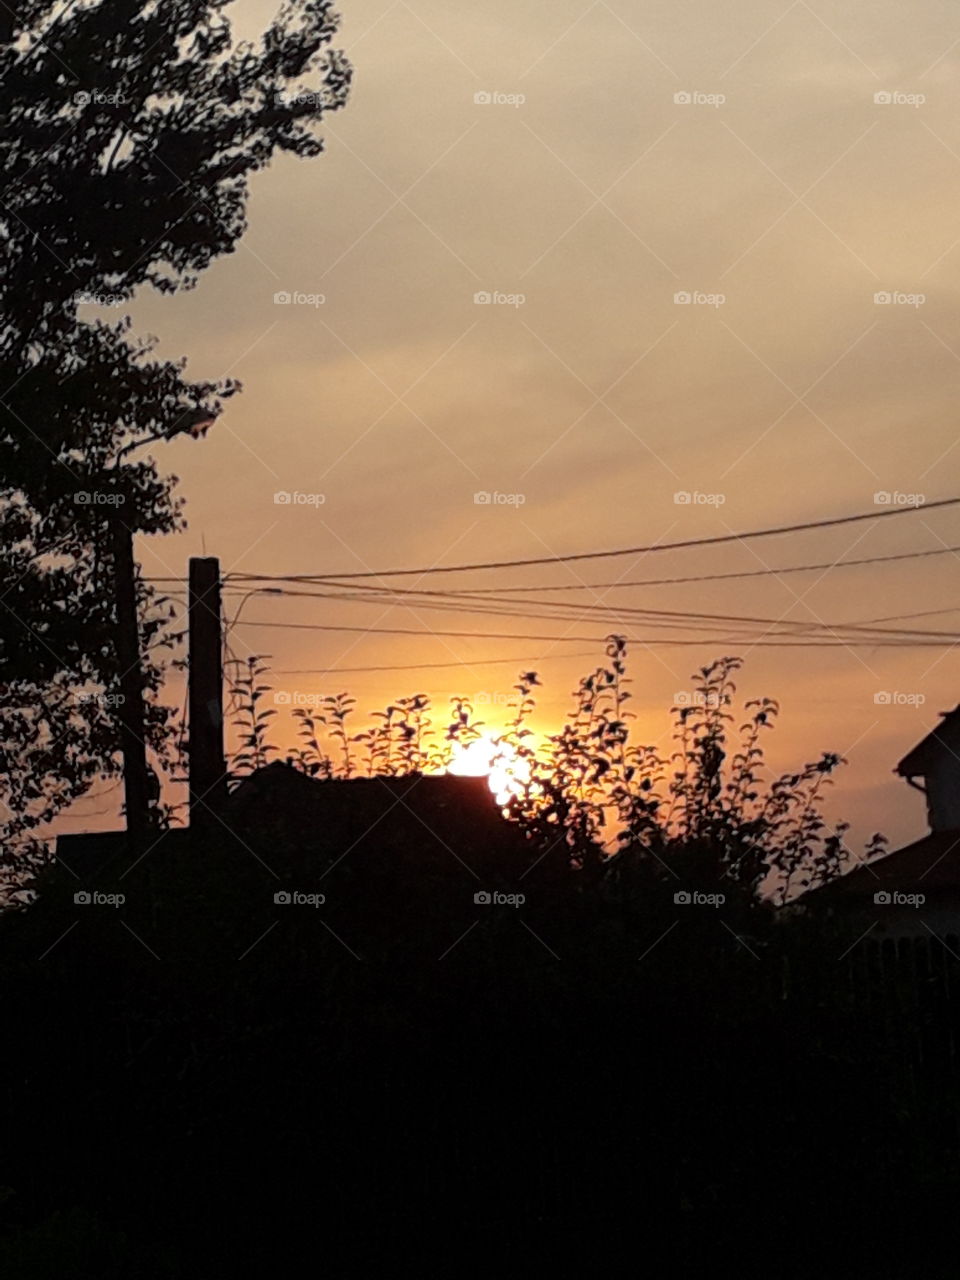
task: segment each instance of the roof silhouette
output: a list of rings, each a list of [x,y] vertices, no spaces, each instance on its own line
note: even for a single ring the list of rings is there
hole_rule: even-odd
[[[948,712],[941,712],[941,722],[901,759],[894,771],[904,777],[923,776],[930,767],[934,755],[946,751],[954,752],[952,744],[960,735],[960,705]]]

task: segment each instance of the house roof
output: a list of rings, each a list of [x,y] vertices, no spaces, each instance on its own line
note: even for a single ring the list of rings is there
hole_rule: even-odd
[[[491,903],[491,892],[528,896],[543,909],[565,871],[562,845],[554,858],[536,856],[516,824],[505,819],[484,777],[418,775],[329,780],[313,778],[279,762],[242,779],[214,819],[163,834],[142,853],[129,850],[123,831],[58,840],[59,860],[70,864],[73,875],[53,873],[46,892],[119,891],[143,917],[155,954],[165,955],[214,929],[218,946],[226,946],[234,958],[273,929],[289,905],[298,920],[297,897],[312,898],[314,906],[295,928],[277,935],[298,948],[312,931],[329,934],[332,952],[396,963],[398,980],[403,981],[405,956],[442,957],[481,922],[477,906]],[[482,919],[498,935],[505,927],[525,954],[531,943],[526,930],[509,924],[509,914],[493,912]]]
[[[904,777],[922,776],[929,770],[933,756],[945,750],[953,751],[955,742],[960,735],[960,705],[951,711],[941,713],[941,723],[928,734],[909,752],[900,761],[896,767],[895,772]]]
[[[817,890],[812,894],[818,902],[871,896],[882,889],[925,893],[960,893],[960,831],[934,832],[920,840],[860,866]]]
[[[378,821],[390,814],[392,823],[410,821],[446,829],[460,829],[476,822],[483,826],[502,823],[501,814],[485,777],[414,774],[396,777],[382,776],[335,779],[312,778],[293,766],[276,761],[243,779],[230,795],[224,813],[225,822],[245,826],[249,822],[291,822],[302,831],[317,822],[360,826]]]
[[[422,873],[433,865],[451,870],[490,867],[521,839],[516,827],[504,819],[485,777],[434,775],[380,776],[346,779],[315,779],[284,763],[276,762],[245,778],[230,796],[223,816],[226,824],[249,840],[298,850],[312,860],[337,860],[348,850],[389,853],[394,861]]]
[[[212,834],[221,842],[232,837],[249,847],[249,842],[274,852],[295,849],[312,861],[330,862],[356,847],[399,853],[402,864],[412,861],[420,871],[433,863],[478,870],[497,862],[522,839],[515,826],[504,819],[485,777],[430,775],[318,780],[285,763],[275,762],[244,778],[230,795]],[[125,831],[61,836],[57,842],[57,856],[76,874],[98,875],[126,857]],[[153,846],[158,853],[175,852],[191,842],[190,828],[178,828],[160,835]]]

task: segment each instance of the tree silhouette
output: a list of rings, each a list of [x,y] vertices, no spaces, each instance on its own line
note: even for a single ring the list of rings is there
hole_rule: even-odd
[[[111,527],[119,519],[132,532],[167,533],[183,522],[170,477],[163,477],[152,458],[129,459],[134,450],[181,433],[203,434],[238,384],[189,381],[182,362],[152,360],[152,343],[132,337],[128,321],[83,320],[78,310],[86,301],[123,303],[145,284],[168,294],[189,287],[215,258],[234,249],[244,230],[249,177],[281,150],[306,158],[323,149],[316,130],[322,116],[345,102],[351,70],[341,54],[329,48],[337,18],[322,0],[290,0],[256,43],[236,43],[218,0],[127,0],[63,2],[16,0],[0,7],[0,173],[5,194],[0,219],[0,737],[4,744],[0,836],[19,836],[116,767],[116,676]],[[170,716],[157,700],[162,672],[157,653],[172,640],[170,603],[138,583],[149,740],[163,759]]]
[[[606,662],[580,679],[568,720],[537,749],[530,744],[539,677],[535,671],[520,671],[509,707],[511,719],[492,739],[491,767],[513,774],[504,813],[519,826],[536,860],[546,859],[577,875],[581,882],[637,903],[686,886],[737,898],[745,908],[772,899],[780,901],[839,876],[847,859],[845,822],[829,828],[823,814],[825,791],[844,759],[831,751],[791,772],[774,776],[766,764],[762,737],[776,726],[779,703],[766,697],[746,701],[738,727],[734,710],[740,658],[723,657],[698,670],[673,713],[673,751],[666,755],[656,746],[633,741],[626,639],[615,634],[606,640]],[[427,694],[398,698],[384,710],[370,712],[373,723],[354,735],[348,725],[357,700],[344,693],[317,696],[317,709],[292,711],[304,746],[287,753],[287,762],[312,776],[349,778],[361,771],[351,745],[360,743],[367,777],[446,772],[459,749],[485,736],[469,699],[455,695],[441,745],[428,746],[434,733]],[[261,659],[250,661],[250,677],[238,679],[240,746],[231,761],[237,776],[264,764],[281,749],[268,739],[268,716],[257,704],[269,691],[269,669]],[[886,840],[874,834],[865,849],[867,859],[882,854]]]

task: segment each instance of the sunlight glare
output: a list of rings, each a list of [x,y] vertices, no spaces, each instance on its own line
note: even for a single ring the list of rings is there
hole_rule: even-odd
[[[491,738],[481,737],[468,744],[459,745],[447,772],[459,776],[486,776],[489,787],[499,805],[505,806],[513,796],[522,794],[525,782],[530,779],[530,764],[517,755],[515,750],[502,744],[498,746]]]

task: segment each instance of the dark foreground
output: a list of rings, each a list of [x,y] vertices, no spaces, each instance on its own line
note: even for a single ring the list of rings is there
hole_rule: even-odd
[[[950,965],[925,948],[844,952],[844,939],[802,923],[788,928],[658,900],[631,912],[547,876],[528,878],[523,907],[475,905],[476,882],[464,871],[412,882],[385,861],[348,859],[321,882],[284,863],[284,886],[327,894],[323,907],[274,903],[275,872],[217,842],[146,861],[127,877],[117,865],[99,875],[100,892],[125,892],[124,906],[74,904],[71,875],[56,873],[42,905],[0,922],[1,1009],[6,1047],[0,1066],[0,1274],[11,1277],[188,1278],[250,1273],[364,1275],[401,1268],[438,1276],[522,1269],[814,1277],[955,1275],[957,1116]]]

